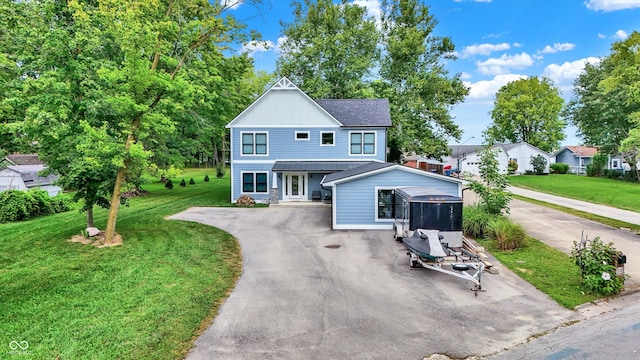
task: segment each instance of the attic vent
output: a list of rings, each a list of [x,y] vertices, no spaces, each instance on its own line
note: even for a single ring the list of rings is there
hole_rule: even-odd
[[[271,88],[276,89],[297,89],[297,87],[288,79],[284,77],[283,77]]]

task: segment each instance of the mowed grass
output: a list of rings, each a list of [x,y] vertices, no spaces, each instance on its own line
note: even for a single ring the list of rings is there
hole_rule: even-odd
[[[495,245],[496,241],[488,240],[478,240],[495,258],[512,271],[563,306],[569,309],[573,309],[579,305],[601,298],[597,295],[585,294],[581,287],[581,278],[579,269],[568,256],[559,250],[551,247],[533,238],[528,236],[525,247],[510,251],[500,251]]]
[[[174,190],[167,190],[162,183],[155,182],[142,185],[151,194],[130,200],[130,207],[121,207],[116,229],[123,237],[125,245],[108,248],[100,248],[66,241],[85,228],[85,215],[77,210],[23,222],[0,225],[0,359],[24,355],[37,359],[182,359],[195,338],[208,324],[217,312],[218,307],[233,287],[241,271],[241,259],[239,245],[229,234],[214,228],[194,223],[163,219],[192,206],[229,206],[229,178],[216,179],[214,169],[204,170],[191,170],[174,180]],[[96,226],[104,230],[106,222],[106,210],[95,210]],[[26,350],[9,348],[13,341],[29,343]],[[192,176],[197,184],[178,187],[181,177],[188,182]],[[211,182],[202,181],[206,173],[210,176]]]
[[[528,189],[565,197],[575,199],[601,204],[623,209],[640,212],[640,183],[629,182],[625,181],[568,174],[552,174],[544,176],[510,176],[509,178],[511,185]]]

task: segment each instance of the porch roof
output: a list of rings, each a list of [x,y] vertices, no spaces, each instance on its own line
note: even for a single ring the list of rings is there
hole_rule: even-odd
[[[272,169],[273,172],[292,171],[316,172],[327,173],[331,173],[350,169],[371,163],[371,161],[276,161]]]

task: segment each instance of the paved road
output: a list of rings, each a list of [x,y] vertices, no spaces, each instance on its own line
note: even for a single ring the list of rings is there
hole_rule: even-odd
[[[550,360],[571,359],[602,360],[600,359],[635,360],[640,358],[640,293],[635,293],[619,299],[627,305],[618,310],[594,317],[527,342],[508,351],[489,358],[495,360],[515,360],[546,359]]]
[[[475,297],[463,280],[424,269],[409,270],[405,247],[393,241],[389,231],[330,231],[330,209],[319,207],[272,207],[254,209],[232,208],[192,208],[171,218],[199,222],[220,228],[234,235],[240,242],[243,253],[243,274],[213,323],[196,342],[187,359],[405,359],[419,359],[431,353],[445,353],[456,358],[494,353],[498,350],[511,347],[532,335],[549,331],[566,322],[585,318],[580,314],[563,308],[512,273],[498,264],[499,275],[485,274],[483,281],[484,292]]]
[[[514,194],[542,201],[563,206],[617,220],[626,222],[628,223],[640,225],[640,213],[626,210],[619,209],[608,206],[581,201],[529,190],[515,187],[509,187],[508,190]]]
[[[625,285],[625,289],[632,290],[640,288],[640,236],[631,232],[584,219],[556,210],[514,199],[510,204],[510,218],[524,226],[529,235],[552,246],[557,248],[566,253],[570,254],[574,241],[580,241],[582,234],[590,239],[599,237],[606,242],[613,242],[616,248],[627,255],[627,262],[624,272],[630,276]],[[558,197],[551,199],[545,194],[519,189],[511,187],[510,191],[524,196],[548,202],[556,201]],[[600,209],[599,205],[580,202],[579,210],[596,213]],[[635,214],[636,221],[640,218],[640,214],[626,211],[622,211],[625,216],[629,213]],[[573,207],[576,201],[570,201],[562,206]],[[621,216],[621,220],[629,222],[630,218]],[[617,216],[618,212],[611,212],[610,217]]]

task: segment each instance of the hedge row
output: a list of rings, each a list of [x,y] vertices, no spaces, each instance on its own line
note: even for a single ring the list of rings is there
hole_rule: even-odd
[[[46,190],[32,190],[26,191],[14,190],[0,191],[0,223],[4,223],[29,219],[41,216],[63,212],[67,211],[71,209],[71,201],[67,196],[60,194],[54,197],[49,196]]]

